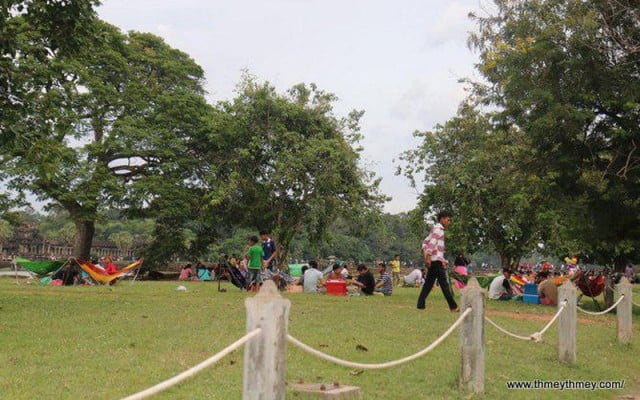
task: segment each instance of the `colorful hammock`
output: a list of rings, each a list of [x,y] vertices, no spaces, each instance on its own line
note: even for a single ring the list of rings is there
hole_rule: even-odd
[[[34,273],[38,275],[45,275],[58,269],[67,262],[66,260],[54,261],[49,260],[37,261],[32,261],[24,258],[16,257],[14,262],[21,267]]]
[[[560,286],[561,285],[567,280],[571,280],[572,282],[575,280],[574,275],[575,277],[575,273],[573,276],[566,275],[562,275],[558,276],[552,278],[552,280],[556,286]]]
[[[527,283],[521,276],[516,274],[512,274],[510,278],[510,281],[515,284],[519,286],[523,286]]]
[[[127,266],[113,274],[109,274],[101,267],[85,261],[78,261],[78,265],[92,278],[99,283],[104,285],[109,284],[127,272],[135,268],[140,266],[142,264],[142,260],[138,260],[133,263]]]
[[[582,273],[580,277],[575,280],[575,284],[582,293],[584,295],[591,298],[594,298],[598,296],[604,291],[606,278],[604,275],[590,276]]]

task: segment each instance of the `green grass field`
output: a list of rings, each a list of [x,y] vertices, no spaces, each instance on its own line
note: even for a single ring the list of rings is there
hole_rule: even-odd
[[[217,284],[205,282],[187,283],[188,292],[176,292],[177,282],[121,282],[113,287],[44,287],[21,284],[7,278],[0,280],[0,399],[118,399],[146,388],[183,371],[214,354],[243,335],[245,331],[244,299],[250,295],[223,283],[227,293],[217,292]],[[489,325],[485,326],[485,399],[565,399],[584,398],[610,399],[625,395],[640,394],[640,308],[634,307],[634,336],[632,345],[617,344],[615,315],[594,316],[578,313],[578,360],[576,365],[563,365],[556,361],[557,327],[551,327],[541,344],[511,339]],[[400,288],[390,297],[340,297],[299,294],[283,294],[292,301],[288,333],[314,347],[341,358],[368,363],[388,361],[406,356],[426,347],[452,324],[459,314],[450,313],[438,289],[428,299],[426,312],[415,310],[418,289]],[[460,360],[457,332],[450,338],[432,352],[417,360],[389,370],[374,370],[352,375],[352,370],[322,361],[291,346],[287,348],[288,381],[335,382],[362,387],[363,399],[460,399],[481,398],[457,389]],[[198,375],[159,395],[154,399],[241,399],[243,351],[237,351]],[[516,303],[487,301],[487,315],[507,329],[524,336],[540,330],[555,312],[555,308]],[[507,380],[625,380],[624,390],[570,391],[546,390],[511,390],[506,388]],[[635,302],[640,303],[640,288],[636,287]],[[368,352],[356,350],[357,344],[366,347]]]

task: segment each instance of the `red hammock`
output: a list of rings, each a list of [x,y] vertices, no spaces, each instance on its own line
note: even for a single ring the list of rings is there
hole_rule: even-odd
[[[577,272],[581,275],[575,280],[576,285],[583,295],[589,297],[594,298],[600,295],[604,290],[606,277],[600,274],[596,276],[588,276],[581,272]]]

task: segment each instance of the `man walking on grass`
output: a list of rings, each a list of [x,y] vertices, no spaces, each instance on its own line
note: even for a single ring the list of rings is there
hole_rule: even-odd
[[[440,287],[448,303],[449,307],[452,312],[457,312],[459,309],[450,290],[446,274],[446,268],[447,262],[444,257],[445,245],[445,230],[451,224],[452,218],[451,213],[447,211],[440,211],[437,215],[437,223],[423,242],[422,249],[425,265],[428,272],[417,302],[417,309],[425,309],[425,302],[437,278]]]

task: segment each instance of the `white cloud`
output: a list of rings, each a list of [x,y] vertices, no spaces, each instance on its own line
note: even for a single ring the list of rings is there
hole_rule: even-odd
[[[470,23],[468,15],[471,10],[467,1],[451,1],[440,11],[439,16],[434,24],[429,27],[428,32],[428,36],[425,47],[428,48],[445,45],[449,42],[453,42],[457,45],[466,43],[467,36],[472,27]]]

